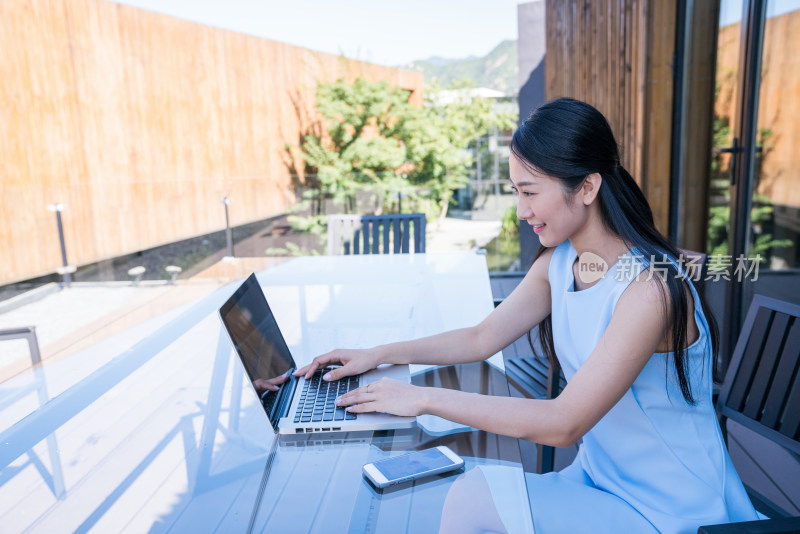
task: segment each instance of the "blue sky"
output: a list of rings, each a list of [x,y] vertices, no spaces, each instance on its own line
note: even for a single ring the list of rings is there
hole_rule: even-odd
[[[722,0],[720,6],[720,25],[725,26],[740,21],[742,17],[743,7],[743,0]],[[800,0],[768,0],[767,5],[767,17],[773,17],[795,10],[800,9]]]
[[[452,58],[485,55],[504,39],[517,39],[517,0],[223,0],[114,0],[117,2],[205,24],[263,37],[312,49],[385,65],[401,65],[414,60],[437,56]]]

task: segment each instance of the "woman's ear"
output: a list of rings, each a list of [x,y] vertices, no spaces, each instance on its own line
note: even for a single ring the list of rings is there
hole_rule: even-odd
[[[602,185],[602,176],[598,173],[593,173],[586,176],[582,185],[580,192],[583,203],[587,206],[593,203],[599,193],[600,188]]]

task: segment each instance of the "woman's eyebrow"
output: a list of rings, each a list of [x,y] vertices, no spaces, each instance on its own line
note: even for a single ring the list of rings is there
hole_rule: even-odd
[[[538,185],[538,183],[534,181],[522,181],[515,184],[512,180],[512,185],[516,185],[518,187],[526,186],[531,185]]]

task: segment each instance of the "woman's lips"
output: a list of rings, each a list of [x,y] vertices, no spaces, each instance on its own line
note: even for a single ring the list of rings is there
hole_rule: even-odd
[[[540,225],[533,225],[533,229],[536,234],[539,234],[545,228],[546,224],[542,224]]]

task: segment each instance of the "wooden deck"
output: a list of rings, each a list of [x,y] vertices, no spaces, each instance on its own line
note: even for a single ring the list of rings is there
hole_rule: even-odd
[[[728,426],[730,437],[728,447],[733,462],[742,480],[792,516],[800,516],[800,457],[731,421]],[[508,296],[522,279],[523,273],[513,274],[503,273],[490,279],[493,295],[496,302]],[[503,350],[504,359],[530,356],[532,352],[525,335]],[[527,472],[535,472],[537,453],[535,443],[520,441],[524,467]],[[571,463],[577,452],[577,446],[565,449],[557,448],[555,456],[555,471],[559,470]],[[525,397],[522,393],[513,387],[509,387],[512,396]]]

